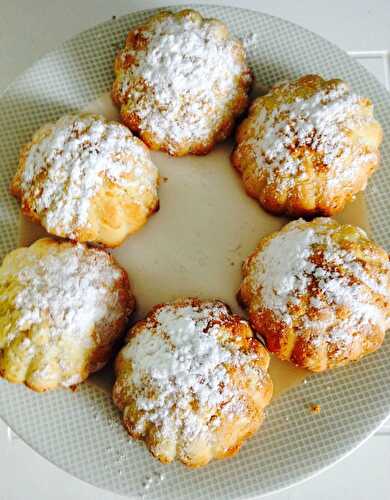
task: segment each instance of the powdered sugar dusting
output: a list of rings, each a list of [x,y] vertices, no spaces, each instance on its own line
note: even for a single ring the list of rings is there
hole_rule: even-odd
[[[297,228],[282,234],[272,240],[258,256],[256,260],[258,273],[256,277],[255,285],[261,287],[261,295],[265,306],[278,313],[287,324],[291,324],[291,318],[288,312],[288,303],[295,304],[298,300],[297,295],[306,293],[311,273],[315,270],[315,266],[309,260],[312,250],[311,246],[315,243],[316,237],[314,230],[310,229],[303,231]]]
[[[135,112],[141,121],[140,128],[152,132],[158,140],[171,142],[171,149],[176,144],[186,140],[201,141],[208,137],[220,122],[230,104],[236,97],[238,90],[237,78],[241,77],[249,82],[251,78],[246,64],[237,58],[238,42],[230,38],[224,38],[214,32],[222,28],[206,21],[200,22],[188,16],[177,17],[172,15],[151,24],[148,28],[133,33],[144,38],[144,47],[137,46],[135,50],[130,47],[123,50],[120,58],[125,69],[121,77],[121,90],[126,108],[126,112]],[[134,61],[130,66],[125,64],[128,59]]]
[[[241,40],[243,44],[246,49],[249,49],[254,46],[257,42],[257,34],[253,32],[247,32],[241,39]]]
[[[279,99],[279,104],[270,112],[263,106],[252,126],[259,132],[246,141],[252,147],[260,170],[268,172],[268,183],[274,182],[277,176],[279,190],[289,189],[295,181],[304,181],[307,177],[305,163],[309,155],[316,154],[315,168],[328,172],[326,179],[329,187],[350,181],[356,174],[361,165],[376,158],[374,154],[361,147],[360,143],[354,144],[347,131],[373,122],[372,114],[361,113],[362,106],[360,97],[350,92],[348,86],[342,82],[330,89],[316,91],[310,98],[298,97],[288,102],[275,94],[275,99]],[[287,82],[280,85],[281,95],[296,86],[296,82]]]
[[[137,141],[126,127],[114,122],[106,122],[102,116],[85,115],[66,115],[53,125],[49,125],[36,134],[42,136],[41,131],[45,131],[42,138],[33,144],[28,152],[21,178],[21,188],[24,196],[40,216],[45,227],[56,234],[65,234],[73,238],[77,229],[87,227],[91,200],[106,179],[118,185],[131,189],[140,194],[148,190],[155,191],[157,173],[144,148]],[[137,204],[137,197],[132,200]]]
[[[221,328],[220,321],[226,318],[227,310],[223,304],[209,303],[208,305],[196,308],[190,305],[178,306],[165,306],[158,311],[154,319],[147,319],[145,326],[131,341],[123,351],[124,357],[132,362],[132,384],[138,410],[145,410],[144,415],[138,423],[137,431],[141,433],[148,422],[152,422],[158,426],[163,436],[172,438],[179,431],[184,441],[192,441],[196,438],[207,434],[219,425],[221,416],[232,417],[246,413],[239,389],[231,382],[228,367],[248,365],[248,371],[252,355],[243,353],[234,345],[226,340],[226,335]]]
[[[288,229],[275,236],[255,257],[256,274],[251,275],[253,292],[260,295],[264,307],[273,311],[275,315],[288,325],[294,324],[295,331],[299,333],[299,329],[311,329],[314,333],[312,344],[320,346],[325,340],[331,343],[347,345],[351,343],[356,332],[377,326],[384,332],[389,322],[385,309],[376,303],[375,297],[380,296],[390,303],[390,266],[386,262],[385,269],[373,276],[368,274],[364,262],[356,252],[348,251],[340,246],[334,236],[341,227],[330,219],[316,219],[314,226],[301,220],[289,224]],[[311,294],[309,306],[315,309],[318,314],[304,316],[301,322],[297,324],[294,312],[305,304],[308,294]],[[345,313],[340,317],[341,310]]]
[[[115,282],[120,276],[120,271],[111,265],[108,255],[100,251],[90,250],[78,244],[48,255],[38,260],[33,260],[18,273],[18,281],[23,287],[16,297],[15,306],[21,312],[17,325],[21,329],[29,328],[33,324],[39,324],[49,317],[52,336],[60,336],[64,332],[77,337],[84,332],[89,332],[94,324],[103,319],[117,319],[119,312],[115,302],[118,298],[111,290]]]

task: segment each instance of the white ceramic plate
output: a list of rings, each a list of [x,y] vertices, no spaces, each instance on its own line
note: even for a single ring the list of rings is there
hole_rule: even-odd
[[[0,415],[18,435],[49,460],[78,477],[95,485],[128,495],[148,498],[189,499],[213,498],[222,500],[255,497],[296,483],[330,465],[357,446],[376,429],[390,412],[390,343],[388,339],[381,350],[358,364],[323,375],[310,377],[307,382],[284,393],[271,404],[262,430],[231,460],[216,462],[201,470],[190,471],[177,464],[164,466],[152,459],[142,445],[128,440],[108,393],[112,381],[109,370],[83,385],[77,392],[63,391],[40,395],[18,386],[0,381]],[[247,198],[228,160],[231,143],[226,143],[204,158],[172,159],[160,153],[152,154],[167,181],[161,188],[161,209],[141,231],[116,252],[119,260],[128,268],[140,306],[138,315],[142,315],[155,302],[181,295],[196,295],[223,298],[237,311],[234,295],[240,280],[239,264],[261,236],[285,222],[265,214],[254,201]],[[110,88],[113,79],[112,65],[116,47],[122,45],[127,31],[148,17],[151,11],[133,13],[100,25],[77,36],[36,63],[9,87],[0,101],[0,256],[17,246],[20,240],[19,211],[16,203],[7,192],[16,167],[19,148],[40,125],[70,110],[90,108],[111,112],[106,100],[99,100]],[[318,36],[290,23],[252,11],[216,6],[195,6],[205,16],[222,18],[236,35],[248,40],[249,62],[255,74],[258,91],[279,80],[307,73],[319,73],[326,77],[340,77],[350,82],[354,90],[373,99],[376,115],[384,127],[385,139],[382,149],[382,168],[370,182],[366,195],[369,221],[375,240],[390,249],[390,210],[388,193],[390,186],[390,96],[369,73],[340,50]],[[346,218],[353,217],[363,224],[366,214],[362,200]],[[307,408],[310,402],[320,402],[322,410],[319,416],[312,416]]]

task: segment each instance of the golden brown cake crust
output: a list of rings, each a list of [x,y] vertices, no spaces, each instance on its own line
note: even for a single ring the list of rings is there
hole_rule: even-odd
[[[253,254],[248,257],[243,266],[243,280],[238,295],[239,300],[248,311],[251,324],[254,330],[264,337],[268,349],[282,359],[313,371],[322,371],[355,361],[379,348],[383,341],[386,329],[390,326],[390,267],[387,253],[370,240],[361,229],[348,225],[342,225],[331,219],[317,218],[310,222],[300,220],[289,223],[282,230],[262,239]]]
[[[236,137],[237,143],[231,157],[232,164],[240,173],[247,193],[258,201],[268,212],[296,217],[303,216],[331,215],[341,211],[345,204],[353,200],[355,194],[365,189],[368,178],[378,167],[380,155],[379,149],[382,139],[382,130],[379,124],[373,117],[373,107],[370,100],[351,93],[346,83],[336,79],[327,81],[316,75],[306,75],[294,81],[277,84],[265,95],[254,100],[250,108],[249,115],[238,128]]]
[[[18,170],[12,182],[11,193],[20,200],[23,213],[42,225],[51,234],[82,242],[98,243],[110,247],[118,246],[130,234],[138,230],[158,207],[158,171],[152,162],[147,147],[125,127],[119,123],[107,120],[99,115],[83,113],[75,115],[65,115],[53,124],[46,124],[35,133],[31,141],[22,148]]]
[[[216,143],[223,140],[231,134],[236,119],[246,108],[252,79],[242,44],[230,35],[226,26],[220,20],[203,18],[198,12],[188,9],[177,13],[161,12],[151,18],[128,34],[125,47],[118,54],[115,61],[115,79],[112,91],[112,99],[120,108],[121,120],[152,149],[165,151],[175,156],[190,154],[203,155],[208,153]]]
[[[123,413],[124,426],[133,438],[143,440],[151,453],[165,464],[177,459],[191,468],[206,465],[210,460],[228,457],[237,453],[242,443],[256,432],[263,421],[265,407],[272,397],[272,383],[268,374],[269,356],[264,347],[254,338],[248,323],[230,312],[226,305],[219,301],[202,301],[198,299],[182,299],[174,302],[155,306],[143,321],[136,324],[129,332],[127,344],[116,359],[116,380],[113,391],[114,402]]]
[[[91,248],[78,243],[56,241],[50,238],[44,238],[27,247],[15,250],[6,256],[0,269],[0,375],[12,383],[23,383],[35,391],[41,392],[62,386],[73,387],[87,378],[89,374],[102,368],[112,356],[114,347],[123,332],[135,304],[134,298],[130,290],[127,274],[108,253],[101,249]]]

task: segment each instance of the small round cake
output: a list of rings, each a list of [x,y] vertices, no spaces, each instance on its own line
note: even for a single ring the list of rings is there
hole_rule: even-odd
[[[251,73],[247,65],[245,52],[241,42],[231,36],[226,26],[220,20],[203,18],[199,13],[192,10],[184,10],[178,13],[162,12],[152,17],[142,25],[129,32],[124,49],[118,53],[115,63],[115,79],[112,92],[113,101],[120,107],[121,120],[152,149],[165,151],[175,156],[189,154],[207,154],[217,142],[222,141],[231,133],[235,120],[248,106],[248,94],[252,80]]]
[[[31,141],[21,151],[18,170],[12,182],[11,191],[21,202],[23,213],[41,224],[51,234],[82,242],[99,243],[109,247],[117,246],[130,234],[138,230],[158,207],[158,172],[151,160],[149,152],[145,145],[124,126],[116,122],[107,121],[101,116],[89,114],[65,115],[55,123],[45,125],[35,133]]]
[[[230,312],[226,305],[219,301],[201,301],[197,299],[184,299],[155,306],[143,321],[136,324],[129,333],[127,344],[118,355],[116,362],[116,380],[113,392],[114,403],[123,411],[123,422],[130,435],[134,438],[143,440],[151,453],[164,464],[177,459],[189,467],[204,466],[213,459],[225,458],[237,453],[242,443],[256,432],[263,421],[265,407],[272,397],[272,383],[268,374],[269,356],[264,347],[254,338],[248,323]]]
[[[342,225],[331,219],[317,218],[310,222],[300,220],[289,223],[282,230],[262,239],[254,253],[245,261],[243,268],[243,280],[238,296],[239,300],[248,311],[252,328],[264,337],[268,349],[282,359],[316,372],[324,371],[359,359],[380,347],[384,339],[386,329],[390,326],[390,273],[389,256],[384,250],[368,239],[362,229],[349,225]]]
[[[356,193],[365,189],[367,181],[379,164],[379,149],[382,139],[382,128],[373,116],[373,106],[370,100],[351,93],[347,84],[340,80],[323,80],[320,76],[308,75],[294,81],[277,84],[265,95],[256,99],[252,104],[248,116],[239,127],[236,136],[237,144],[232,156],[232,163],[241,175],[247,193],[258,201],[267,211],[277,214],[284,214],[294,217],[302,216],[331,215],[341,211],[348,202],[352,201]]]
[[[102,368],[110,358],[115,344],[121,336],[135,303],[130,290],[126,272],[114,262],[113,258],[102,249],[94,249],[78,243],[60,242],[50,238],[44,238],[27,247],[14,250],[6,256],[0,269],[0,375],[11,382],[25,384],[33,390],[40,392],[63,386],[68,387],[75,386],[87,378],[89,374]]]

